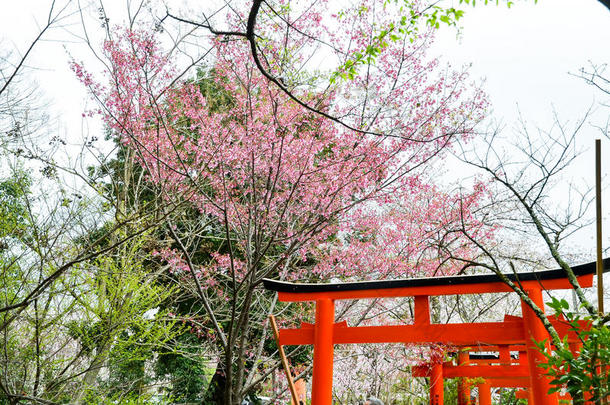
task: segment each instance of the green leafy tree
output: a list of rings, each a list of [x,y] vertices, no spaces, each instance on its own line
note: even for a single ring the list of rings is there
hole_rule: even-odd
[[[19,278],[20,269],[18,261],[19,249],[15,249],[20,237],[27,238],[28,212],[26,196],[30,193],[31,181],[30,177],[25,171],[18,169],[13,175],[0,181],[0,277],[2,288],[0,292],[0,308],[17,300],[20,294]],[[0,316],[3,324],[7,314],[3,312]]]
[[[596,403],[600,403],[610,395],[610,370],[608,366],[610,362],[610,329],[603,316],[588,315],[584,316],[578,312],[570,309],[569,303],[564,299],[558,299],[552,296],[552,301],[548,304],[570,327],[570,331],[575,333],[580,341],[577,354],[573,352],[566,338],[563,346],[556,349],[553,353],[549,353],[544,350],[544,342],[538,343],[540,349],[547,359],[546,363],[541,364],[547,371],[548,375],[553,378],[552,382],[555,386],[551,392],[559,392],[564,386],[573,399],[573,403],[579,405],[589,401]],[[587,322],[588,327],[582,328],[581,321]]]
[[[172,295],[175,290],[157,283],[157,275],[148,271],[144,264],[141,247],[147,238],[143,238],[135,243],[125,245],[112,256],[108,256],[95,260],[89,269],[84,269],[83,281],[80,290],[74,292],[76,303],[83,309],[77,321],[71,324],[71,332],[85,350],[91,354],[88,369],[79,383],[79,401],[91,391],[104,394],[102,389],[105,384],[109,397],[143,396],[150,393],[145,389],[152,377],[145,372],[146,361],[150,359],[155,351],[164,352],[173,350],[165,345],[176,334],[175,321],[159,306]],[[109,377],[101,387],[98,383],[99,374],[103,367],[108,367]]]

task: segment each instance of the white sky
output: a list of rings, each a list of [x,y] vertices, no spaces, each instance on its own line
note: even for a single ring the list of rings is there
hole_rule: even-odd
[[[468,10],[463,23],[463,35],[458,43],[450,30],[443,30],[439,38],[439,47],[448,59],[456,64],[473,62],[472,73],[474,77],[483,77],[487,79],[485,87],[492,100],[495,116],[513,118],[517,102],[525,117],[547,120],[553,104],[562,117],[575,118],[597,100],[603,99],[599,93],[579,79],[569,75],[588,65],[590,61],[600,64],[610,62],[610,12],[595,0],[539,0],[537,4],[532,1],[523,0],[509,9],[504,6],[487,5]]]

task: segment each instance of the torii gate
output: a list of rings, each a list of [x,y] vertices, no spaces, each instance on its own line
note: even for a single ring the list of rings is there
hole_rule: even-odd
[[[520,398],[530,399],[530,380],[526,347],[525,345],[510,346],[506,345],[471,348],[458,348],[452,360],[442,363],[442,374],[444,378],[459,378],[458,385],[458,405],[470,405],[470,393],[471,385],[464,381],[467,378],[483,378],[475,384],[478,388],[479,405],[491,405],[491,387],[501,387],[522,388],[518,394]],[[576,351],[580,342],[574,332],[568,331],[566,325],[560,320],[555,317],[548,317],[561,336],[567,335],[571,347]],[[415,377],[430,377],[432,366],[431,362],[412,367],[411,373]],[[568,394],[563,395],[559,394],[559,400],[572,400]],[[587,322],[581,321],[581,327],[587,327]],[[490,352],[497,352],[497,354],[490,354]],[[515,356],[510,354],[517,352]]]
[[[452,361],[442,363],[442,374],[444,378],[461,378],[458,382],[458,405],[465,405],[470,404],[470,395],[471,385],[464,381],[465,378],[482,378],[483,380],[476,383],[478,390],[479,405],[491,405],[491,387],[510,387],[529,388],[530,382],[526,350],[525,346],[511,346],[503,345],[498,347],[460,348],[457,354],[456,362]],[[430,377],[430,371],[433,366],[432,362],[413,367],[411,371],[414,377]],[[498,355],[476,353],[482,351],[487,352],[498,352]],[[518,357],[514,358],[510,353],[518,351]]]
[[[558,405],[557,394],[548,395],[550,384],[537,364],[545,360],[531,341],[549,341],[549,334],[529,306],[522,302],[522,319],[510,319],[500,322],[449,324],[432,324],[430,319],[429,296],[511,292],[510,288],[494,274],[426,278],[323,284],[292,283],[266,279],[262,280],[266,289],[278,292],[278,300],[286,302],[314,301],[316,305],[315,324],[303,324],[298,329],[280,329],[280,345],[314,345],[312,397],[312,405],[332,405],[333,356],[335,344],[380,343],[441,344],[452,346],[505,345],[526,345],[531,392],[534,405]],[[334,300],[346,300],[380,298],[389,297],[414,297],[414,322],[409,325],[367,326],[349,327],[346,322],[335,323]],[[534,272],[505,274],[511,281],[519,283],[528,296],[539,308],[544,309],[542,290],[572,289],[563,269]],[[591,263],[572,267],[581,287],[591,287],[597,264]],[[443,404],[443,384],[431,384],[430,400],[432,405]],[[442,363],[431,368],[431,381],[442,381]],[[610,269],[610,259],[604,259],[604,270]]]
[[[442,362],[442,378],[461,378],[458,382],[458,405],[466,405],[470,396],[470,388],[464,383],[463,378],[482,377],[484,381],[477,384],[479,391],[479,405],[491,405],[491,387],[516,387],[525,388],[519,395],[529,394],[530,381],[526,345],[508,345],[469,347],[456,348],[456,352],[452,361]],[[566,337],[572,352],[576,354],[580,350],[581,342],[577,334],[571,329],[571,325],[564,319],[556,316],[548,316],[549,320],[560,336]],[[427,363],[413,367],[412,372],[413,377],[430,377],[430,372],[434,363]],[[504,321],[522,321],[521,317],[505,315]],[[580,328],[585,329],[589,327],[589,321],[579,321]],[[558,399],[571,399],[570,395],[560,395]],[[515,357],[510,355],[516,353]]]

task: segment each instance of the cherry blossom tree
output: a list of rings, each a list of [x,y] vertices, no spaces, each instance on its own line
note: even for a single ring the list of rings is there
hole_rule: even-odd
[[[115,138],[135,153],[150,182],[156,186],[167,202],[188,201],[194,209],[190,217],[174,216],[167,230],[172,245],[157,252],[158,259],[169,263],[173,276],[190,285],[204,312],[193,321],[203,337],[214,342],[218,367],[209,389],[210,400],[226,404],[237,404],[270,374],[276,361],[267,359],[265,315],[274,310],[287,311],[259,288],[262,278],[297,279],[340,277],[377,278],[395,276],[450,274],[461,269],[448,262],[447,250],[457,249],[466,254],[465,239],[449,237],[442,229],[466,218],[485,188],[477,186],[469,195],[467,205],[421,180],[429,163],[449,149],[455,140],[472,138],[474,125],[484,116],[486,101],[482,92],[468,83],[466,73],[439,69],[439,62],[424,55],[434,31],[421,32],[416,41],[389,41],[373,67],[356,71],[351,81],[320,87],[322,73],[307,70],[303,50],[315,46],[314,38],[327,38],[339,56],[364,39],[360,34],[388,18],[381,2],[364,9],[355,7],[331,17],[350,29],[329,35],[323,3],[301,12],[300,19],[291,20],[291,30],[281,30],[276,18],[257,19],[258,32],[266,32],[264,61],[253,56],[249,39],[234,34],[213,38],[214,59],[194,79],[184,80],[170,57],[164,54],[152,31],[112,30],[120,34],[103,45],[108,64],[107,83],[98,80],[76,61],[72,69],[100,103],[99,111]],[[378,272],[369,272],[375,262],[357,261],[353,254],[365,243],[371,251],[385,243],[389,246],[377,254]],[[293,10],[287,6],[278,10],[279,19],[292,19]],[[396,201],[408,199],[411,211],[399,211]],[[237,31],[242,21],[237,18],[228,22]],[[260,71],[263,62],[276,79]],[[475,220],[467,226],[474,232],[480,232]],[[290,95],[281,87],[291,85]]]
[[[476,183],[472,191],[459,190],[452,193],[441,191],[438,186],[424,182],[420,178],[409,176],[386,192],[372,204],[361,205],[349,211],[341,225],[342,238],[329,243],[318,245],[317,265],[314,270],[325,277],[336,276],[386,279],[403,277],[407,274],[411,276],[439,276],[456,274],[464,271],[465,267],[461,261],[446,260],[450,257],[476,257],[480,253],[462,232],[465,227],[470,233],[483,240],[493,240],[495,228],[487,226],[479,219],[472,217],[479,208],[479,202],[488,196],[489,192],[483,183]],[[363,268],[376,269],[368,274],[361,274]]]

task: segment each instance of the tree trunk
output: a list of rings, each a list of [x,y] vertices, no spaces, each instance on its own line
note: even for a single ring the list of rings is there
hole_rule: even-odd
[[[205,393],[204,398],[202,404],[205,405],[215,404],[216,405],[225,405],[225,391],[226,379],[225,375],[224,366],[220,363],[218,363],[216,370]]]
[[[89,368],[86,372],[80,385],[81,385],[80,389],[75,398],[75,403],[80,404],[82,403],[84,395],[88,392],[89,388],[93,387],[96,379],[102,367],[108,356],[108,352],[110,348],[110,341],[105,339],[105,342],[100,345],[96,348],[96,355]]]

